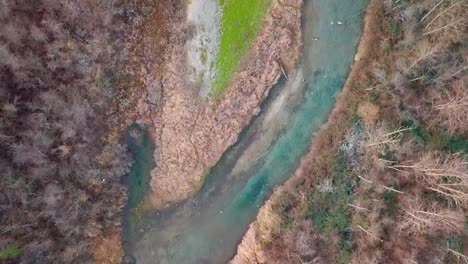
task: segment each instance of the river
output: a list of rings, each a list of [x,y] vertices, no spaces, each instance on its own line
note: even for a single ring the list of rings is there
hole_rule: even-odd
[[[238,244],[263,203],[275,186],[282,183],[290,176],[309,147],[314,134],[325,121],[335,102],[335,97],[343,85],[352,63],[362,28],[363,10],[367,5],[367,0],[305,0],[302,19],[303,41],[302,58],[296,74],[282,78],[262,104],[261,113],[242,131],[236,144],[228,149],[217,164],[209,172],[201,190],[192,198],[160,211],[143,212],[136,217],[124,209],[123,234],[127,262],[169,264],[216,264],[225,263],[234,256]],[[132,171],[147,176],[149,172],[135,166],[148,166],[137,161]],[[129,194],[132,201],[132,197],[137,191]]]

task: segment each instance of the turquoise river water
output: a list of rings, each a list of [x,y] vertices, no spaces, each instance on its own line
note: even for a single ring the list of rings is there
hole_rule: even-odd
[[[201,190],[192,198],[160,211],[146,212],[136,217],[130,212],[131,204],[124,210],[123,235],[127,263],[194,264],[218,264],[228,262],[236,252],[236,247],[261,206],[275,186],[282,183],[290,176],[309,147],[314,134],[325,121],[335,102],[335,97],[342,87],[351,66],[362,28],[362,14],[368,0],[305,0],[302,19],[303,41],[302,60],[298,68],[297,73],[282,79],[272,90],[263,105],[261,113],[242,131],[236,144],[228,149],[221,159],[210,171]],[[146,161],[134,163],[130,177],[130,202],[138,201],[147,185],[150,168],[148,161],[152,157],[150,143],[143,140],[137,145],[143,149],[136,158]]]

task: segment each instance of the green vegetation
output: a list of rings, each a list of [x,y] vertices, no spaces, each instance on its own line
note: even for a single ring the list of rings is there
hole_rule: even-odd
[[[444,206],[449,206],[449,202],[450,202],[447,198],[440,194],[430,191],[426,191],[422,193],[422,200],[435,203]]]
[[[352,246],[350,232],[351,229],[352,213],[348,204],[352,203],[353,195],[356,185],[354,174],[353,176],[351,165],[346,157],[340,152],[334,159],[332,168],[333,172],[331,180],[331,190],[324,190],[320,188],[316,188],[310,193],[309,197],[307,218],[311,220],[315,228],[321,233],[328,237],[337,232],[340,234],[340,258],[342,263],[347,263],[351,255]]]
[[[391,216],[395,215],[396,212],[398,208],[395,192],[387,190],[382,194],[382,198],[384,202],[385,206],[384,214]]]
[[[461,236],[456,234],[450,234],[447,240],[447,241],[449,248],[458,252],[463,252],[463,241]]]
[[[0,261],[3,260],[15,259],[19,257],[21,255],[21,251],[20,247],[16,244],[14,244],[1,249],[0,250]]]
[[[285,192],[281,197],[281,198],[278,203],[273,206],[273,208],[281,217],[282,221],[280,227],[282,230],[286,230],[294,220],[291,213],[291,209],[293,209],[295,205],[295,200],[293,195]]]
[[[412,134],[420,144],[427,145],[430,149],[448,151],[454,153],[461,153],[468,154],[468,140],[460,135],[451,135],[443,131],[431,131],[420,126],[416,126],[411,130]],[[407,123],[403,122],[404,126]]]
[[[217,73],[217,77],[214,81],[212,95],[216,97],[220,95],[227,86],[234,72],[240,64],[241,59],[250,46],[261,26],[262,19],[268,8],[269,4],[269,0],[220,0],[220,3],[223,8],[223,14],[221,24],[221,31],[220,50],[218,60],[216,64]]]
[[[460,255],[456,255],[452,253],[455,252],[459,252],[459,253],[463,252],[464,246],[465,248],[464,237],[467,235],[453,234],[454,233],[450,234],[449,235],[446,242],[448,246],[449,252],[450,253],[445,255],[444,263],[466,263],[466,259],[465,261]],[[466,226],[465,229],[466,231]]]
[[[401,37],[402,29],[400,22],[400,21],[394,19],[391,12],[384,12],[383,16],[382,23],[378,24],[377,27],[380,32],[385,33],[389,36],[389,41],[387,44],[387,48],[391,48],[398,40]]]

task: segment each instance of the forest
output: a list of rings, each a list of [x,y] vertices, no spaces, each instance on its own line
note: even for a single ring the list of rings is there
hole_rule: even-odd
[[[36,1],[4,0],[0,2],[0,119],[0,263],[91,263],[93,241],[95,237],[120,224],[120,210],[126,199],[125,189],[120,182],[120,177],[128,171],[131,160],[124,145],[115,140],[108,140],[107,135],[112,126],[107,120],[113,113],[113,97],[121,92],[119,66],[127,60],[124,43],[125,33],[131,20],[136,14],[136,2],[115,0],[86,0],[82,1],[60,0],[40,0]]]

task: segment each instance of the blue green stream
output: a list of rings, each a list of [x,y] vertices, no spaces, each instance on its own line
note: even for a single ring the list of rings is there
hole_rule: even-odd
[[[160,211],[146,212],[137,219],[127,212],[124,216],[124,230],[125,246],[128,262],[145,263],[178,264],[193,263],[216,264],[225,263],[235,254],[237,245],[260,208],[275,186],[282,183],[290,176],[309,147],[314,134],[325,121],[334,105],[336,95],[342,87],[351,66],[362,28],[362,11],[366,6],[368,0],[305,0],[302,19],[303,41],[302,59],[297,73],[282,79],[273,89],[262,106],[262,111],[240,134],[238,142],[227,150],[220,160],[210,171],[201,190],[192,198]]]

